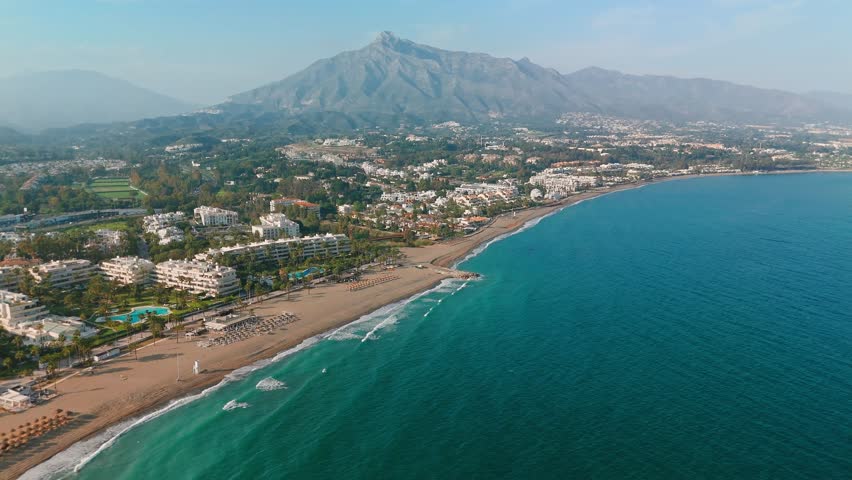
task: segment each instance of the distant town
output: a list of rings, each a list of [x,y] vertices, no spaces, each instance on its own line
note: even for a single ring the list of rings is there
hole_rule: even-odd
[[[564,115],[547,132],[521,126],[476,128],[453,122],[389,131],[364,131],[346,135],[265,137],[190,138],[128,150],[110,145],[81,143],[42,151],[10,147],[0,149],[0,377],[0,407],[14,412],[48,400],[54,393],[49,382],[64,371],[81,369],[169,334],[184,332],[184,320],[207,319],[184,333],[201,332],[209,323],[225,329],[253,319],[246,307],[256,298],[310,287],[318,282],[357,282],[367,267],[396,265],[402,247],[416,247],[473,234],[499,216],[554,203],[581,193],[681,176],[849,169],[852,165],[852,129],[827,124],[786,127],[767,125],[729,125],[700,122],[679,125],[578,113]],[[395,279],[387,275],[359,284],[359,288]]]

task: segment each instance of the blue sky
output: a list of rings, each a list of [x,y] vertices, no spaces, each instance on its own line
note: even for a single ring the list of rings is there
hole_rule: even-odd
[[[32,71],[78,68],[100,71],[182,99],[206,104],[294,73],[317,59],[364,46],[381,30],[390,30],[402,37],[446,49],[476,51],[512,58],[528,57],[535,62],[566,73],[591,65],[633,73],[704,77],[796,91],[820,89],[852,93],[852,2],[837,0],[688,0],[676,1],[440,0],[357,1],[319,0],[296,2],[284,0],[0,0],[0,76]]]

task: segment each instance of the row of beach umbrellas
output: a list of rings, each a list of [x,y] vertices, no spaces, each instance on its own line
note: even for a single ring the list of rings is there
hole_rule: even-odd
[[[14,450],[25,446],[28,442],[49,432],[65,426],[71,419],[71,413],[58,408],[52,416],[45,415],[41,417],[14,428],[7,432],[0,433],[0,456],[8,454]]]

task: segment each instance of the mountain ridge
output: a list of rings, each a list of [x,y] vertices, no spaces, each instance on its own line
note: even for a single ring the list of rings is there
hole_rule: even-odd
[[[36,131],[52,128],[60,128],[89,123],[109,123],[123,121],[132,121],[150,117],[174,115],[190,111],[196,107],[189,103],[137,86],[130,82],[90,70],[68,69],[21,74],[0,78],[0,124],[22,131]]]
[[[410,115],[431,121],[477,121],[497,117],[522,119],[533,117],[554,118],[562,113],[585,111],[613,115],[672,121],[700,120],[741,122],[764,121],[813,121],[852,117],[852,112],[803,95],[703,78],[682,78],[660,75],[633,75],[596,67],[589,67],[567,74],[534,63],[525,57],[519,60],[495,57],[488,54],[444,50],[403,39],[390,32],[381,32],[368,46],[316,61],[303,70],[278,81],[230,97],[226,105],[255,105],[267,110],[296,115],[308,112],[374,113]]]

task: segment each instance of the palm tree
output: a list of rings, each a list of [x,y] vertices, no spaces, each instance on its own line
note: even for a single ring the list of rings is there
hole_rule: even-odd
[[[180,333],[185,330],[186,326],[185,328],[182,323],[179,323],[176,325],[171,329],[175,331],[175,339],[176,343],[180,343]]]
[[[56,373],[58,366],[58,362],[55,356],[52,356],[47,360],[46,371],[48,378],[51,378]]]

